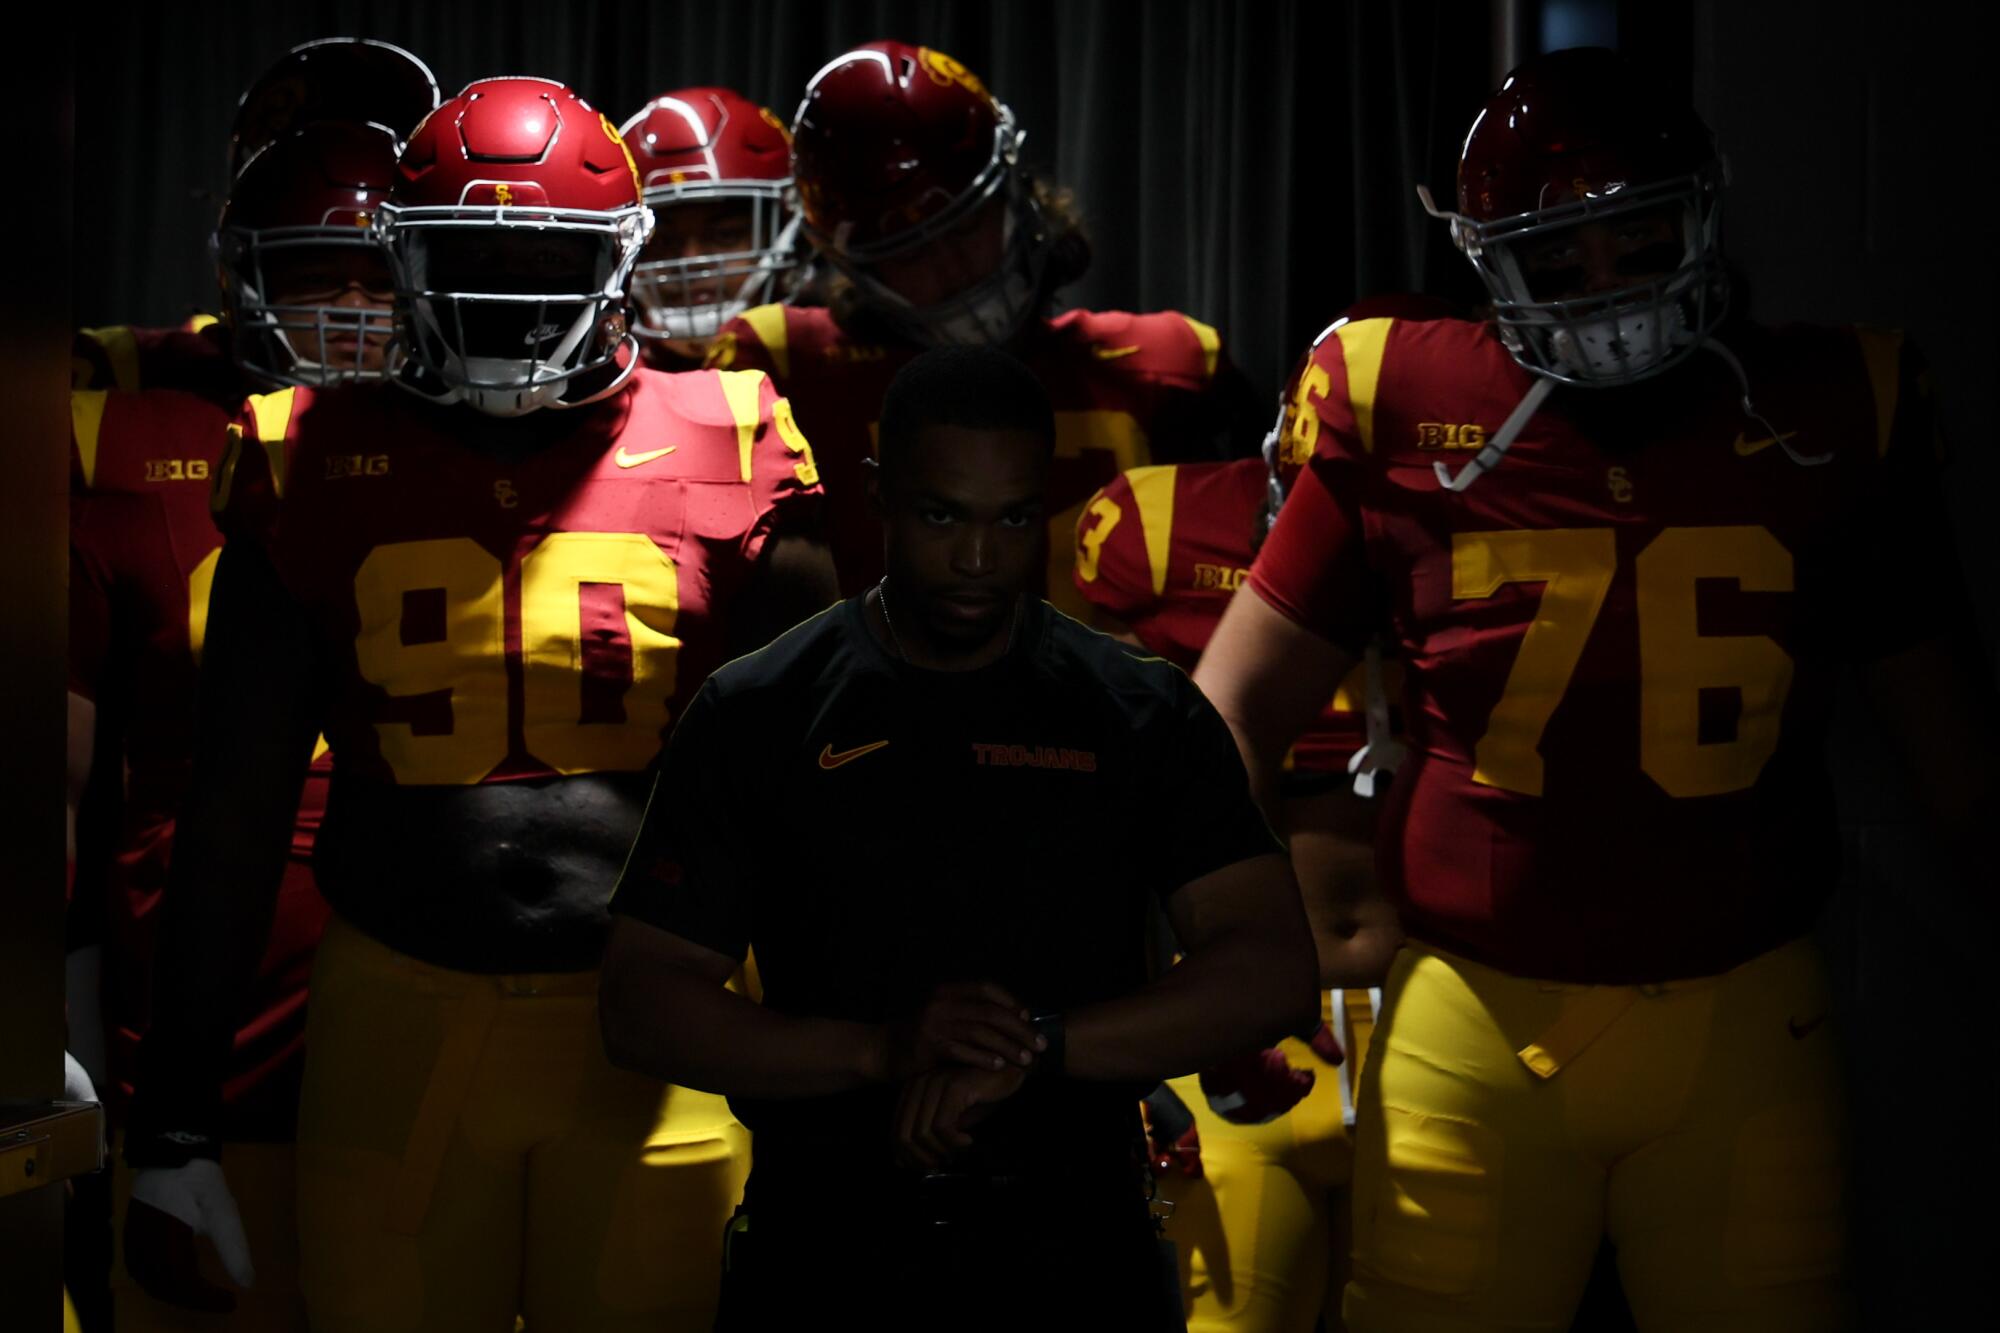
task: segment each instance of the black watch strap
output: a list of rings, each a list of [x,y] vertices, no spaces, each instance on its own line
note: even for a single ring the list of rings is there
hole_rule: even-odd
[[[1063,1077],[1067,1074],[1066,1051],[1066,1031],[1063,1013],[1057,1012],[1043,1012],[1032,1015],[1030,1021],[1037,1034],[1046,1042],[1045,1048],[1037,1053],[1032,1069],[1034,1073],[1049,1077]]]

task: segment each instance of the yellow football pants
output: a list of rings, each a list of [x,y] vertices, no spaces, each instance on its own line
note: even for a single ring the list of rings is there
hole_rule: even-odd
[[[125,1213],[129,1204],[132,1172],[122,1161],[122,1134],[113,1146],[113,1221],[117,1250],[110,1276],[116,1333],[303,1333],[307,1326],[299,1282],[295,1196],[295,1158],[293,1144],[224,1142],[221,1163],[242,1220],[256,1274],[256,1286],[246,1291],[234,1288],[208,1244],[197,1244],[204,1279],[235,1294],[237,1307],[230,1315],[190,1311],[150,1297],[127,1276],[122,1260]]]
[[[1323,1000],[1323,1015],[1340,1037],[1348,1058],[1341,1068],[1330,1067],[1304,1043],[1290,1038],[1280,1045],[1293,1065],[1317,1075],[1310,1094],[1288,1113],[1260,1126],[1227,1122],[1211,1110],[1195,1075],[1170,1081],[1195,1116],[1201,1144],[1202,1178],[1170,1172],[1159,1181],[1160,1195],[1174,1204],[1166,1229],[1178,1252],[1184,1306],[1190,1333],[1310,1333],[1324,1314],[1328,1333],[1338,1333],[1339,1292],[1347,1270],[1348,1194],[1352,1157],[1347,1126],[1356,1072],[1362,1063],[1374,1017],[1369,991],[1331,991]]]
[[[1852,1326],[1843,1278],[1843,1129],[1829,992],[1815,948],[1798,940],[1717,977],[1650,987],[1572,986],[1526,980],[1421,947],[1406,947],[1392,967],[1373,1059],[1363,1077],[1356,1149],[1354,1264],[1343,1307],[1350,1333],[1567,1329],[1604,1234],[1615,1244],[1627,1300],[1643,1333],[1826,1330]]]
[[[748,1173],[748,1136],[718,1096],[665,1085],[612,1067],[604,1057],[596,1013],[596,973],[478,976],[434,967],[388,950],[335,918],[320,945],[312,983],[307,1065],[298,1127],[301,1276],[314,1333],[510,1333],[519,1316],[528,1333],[708,1329],[716,1304],[722,1232]]]

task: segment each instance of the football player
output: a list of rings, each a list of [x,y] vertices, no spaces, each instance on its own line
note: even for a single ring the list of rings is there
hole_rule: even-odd
[[[1379,895],[1353,886],[1370,875],[1377,786],[1396,763],[1388,700],[1400,695],[1399,676],[1373,653],[1350,672],[1324,713],[1285,758],[1283,815],[1307,908],[1326,962],[1323,1036],[1314,1043],[1294,1040],[1223,1068],[1170,1081],[1168,1094],[1194,1120],[1194,1139],[1178,1152],[1156,1146],[1162,1194],[1175,1204],[1168,1232],[1178,1244],[1190,1330],[1310,1330],[1324,1315],[1328,1329],[1339,1329],[1338,1296],[1345,1277],[1355,1082],[1380,1002],[1380,991],[1353,987],[1385,973],[1401,935]],[[1260,459],[1133,468],[1090,499],[1078,524],[1074,577],[1097,628],[1192,670],[1310,452],[1289,385]],[[1432,307],[1412,298],[1357,306],[1346,318],[1363,317],[1375,306],[1432,318]],[[1345,1069],[1335,1075],[1330,1058],[1345,1048]],[[1158,1092],[1148,1104],[1149,1121],[1160,1121]],[[1303,358],[1293,382],[1311,367]]]
[[[712,350],[711,366],[764,369],[793,402],[828,471],[831,544],[845,594],[857,593],[882,576],[879,528],[865,506],[862,464],[873,453],[876,412],[894,372],[926,345],[956,342],[1005,344],[1030,365],[1052,396],[1057,413],[1058,455],[1050,480],[1050,600],[1080,614],[1084,608],[1069,579],[1073,525],[1087,496],[1121,470],[1150,462],[1221,457],[1232,433],[1248,454],[1263,429],[1255,400],[1224,356],[1216,330],[1183,314],[1072,311],[1048,317],[1052,294],[1086,269],[1090,252],[1063,198],[1031,178],[1019,158],[1023,136],[1011,112],[964,66],[939,50],[880,40],[844,53],[814,75],[794,120],[792,161],[808,239],[841,278],[828,307],[762,305],[729,322]]]
[[[1638,1325],[1647,1330],[1832,1329],[1852,1324],[1842,1260],[1842,1119],[1828,986],[1808,933],[1838,869],[1824,742],[1838,669],[1850,661],[1920,762],[1912,768],[1967,867],[1993,793],[1991,695],[1943,645],[1964,623],[1956,565],[1936,502],[1934,428],[1921,365],[1897,334],[1858,329],[1768,329],[1728,315],[1729,280],[1716,243],[1722,174],[1707,128],[1666,90],[1611,52],[1584,48],[1538,57],[1515,72],[1476,120],[1462,150],[1454,234],[1489,285],[1492,321],[1355,320],[1318,345],[1295,401],[1316,448],[1196,675],[1231,724],[1272,811],[1284,751],[1358,656],[1383,606],[1409,677],[1408,759],[1392,789],[1379,864],[1407,929],[1360,1094],[1349,1330],[1563,1328],[1607,1233]]]
[[[377,123],[401,138],[438,103],[438,89],[430,70],[419,58],[399,47],[373,39],[327,38],[295,46],[256,78],[240,97],[228,145],[229,178],[234,181],[260,149],[315,121]],[[154,328],[119,325],[79,329],[72,343],[72,388],[80,389],[179,387],[233,409],[248,390],[230,355],[230,327],[209,314],[196,314],[174,327]]]
[[[649,768],[681,705],[714,665],[832,597],[832,570],[809,530],[819,499],[812,454],[766,376],[755,372],[666,375],[640,368],[626,321],[626,284],[651,228],[636,168],[614,126],[567,86],[534,78],[475,81],[421,124],[374,227],[390,251],[404,363],[391,382],[253,398],[215,475],[214,506],[226,536],[208,624],[195,772],[181,827],[126,1155],[141,1175],[197,1201],[200,1231],[228,1210],[229,1187],[215,1163],[218,1049],[267,923],[289,816],[316,725],[324,723],[336,765],[314,867],[333,913],[315,963],[298,1147],[301,1275],[314,1330],[565,1328],[599,1330],[704,1326],[712,1313],[721,1234],[746,1168],[745,1136],[721,1100],[614,1070],[604,1059],[594,1002],[607,896],[640,819]]]
[[[632,297],[641,317],[635,327],[650,366],[671,371],[699,368],[722,325],[754,306],[791,298],[800,270],[799,217],[791,197],[790,134],[775,113],[726,88],[697,87],[670,91],[652,99],[620,128],[639,167],[656,226],[632,278]]]
[[[221,539],[207,507],[210,481],[223,456],[230,408],[192,392],[160,389],[72,391],[71,620],[72,819],[97,766],[123,778],[118,825],[106,839],[87,839],[82,914],[101,919],[103,977],[80,976],[82,986],[101,992],[108,1078],[98,1078],[121,1120],[131,1090],[137,1046],[148,1025],[154,949],[178,811],[189,781],[197,674]],[[380,125],[312,123],[260,149],[234,184],[215,237],[234,374],[268,386],[379,377],[389,335],[390,284],[385,254],[367,227],[388,192],[401,143]],[[312,840],[324,806],[326,766],[316,762],[297,814],[264,952],[232,1029],[218,1122],[250,1231],[268,1236],[264,1279],[233,1327],[303,1327],[291,1248],[291,1143],[304,1040],[306,980],[327,912],[308,869]],[[206,1281],[186,1281],[185,1267],[147,1270],[144,1245],[131,1275],[164,1298],[220,1310],[233,1298]],[[174,1317],[114,1274],[122,1327],[158,1327]],[[178,1201],[142,1192],[127,1213],[139,1230],[163,1227]]]

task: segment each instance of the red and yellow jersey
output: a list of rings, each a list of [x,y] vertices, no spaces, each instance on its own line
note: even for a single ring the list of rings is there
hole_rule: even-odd
[[[1216,330],[1183,314],[1071,311],[1038,325],[1013,348],[1045,386],[1055,411],[1058,453],[1049,480],[1050,546],[1049,598],[1064,610],[1080,614],[1083,608],[1069,577],[1073,527],[1087,497],[1119,472],[1154,461],[1217,458],[1230,407],[1216,390],[1226,366]],[[710,350],[711,367],[766,370],[795,405],[800,423],[814,441],[828,480],[830,542],[844,596],[862,591],[882,576],[882,532],[865,505],[862,462],[875,453],[880,405],[894,373],[924,349],[911,343],[864,343],[843,331],[826,308],[768,305],[752,309],[725,326]]]
[[[1631,983],[1719,973],[1807,930],[1837,871],[1830,789],[1822,752],[1839,658],[1890,653],[1949,627],[1957,570],[1935,502],[1935,451],[1926,379],[1894,333],[1736,326],[1722,339],[1740,359],[1760,418],[1747,418],[1737,375],[1720,355],[1703,354],[1658,380],[1616,390],[1556,390],[1497,467],[1460,494],[1441,487],[1433,464],[1462,467],[1524,397],[1531,383],[1485,324],[1374,319],[1345,324],[1319,344],[1298,390],[1298,416],[1317,448],[1252,569],[1250,583],[1273,607],[1332,641],[1358,651],[1385,602],[1408,677],[1405,719],[1410,756],[1390,794],[1381,871],[1400,891],[1412,937],[1519,975],[1585,983]]]
[[[176,389],[195,394],[220,406],[232,407],[241,401],[247,389],[228,347],[228,329],[213,317],[201,313],[174,327],[151,328],[120,325],[77,329],[72,342],[71,387],[75,390],[98,389]]]
[[[625,389],[590,409],[501,422],[423,404],[391,384],[354,386],[324,394],[301,388],[252,398],[217,477],[215,508],[229,537],[262,543],[330,655],[323,715],[340,773],[408,785],[459,785],[580,773],[641,771],[653,760],[681,704],[724,658],[726,621],[772,531],[802,521],[821,496],[812,453],[767,375],[754,371],[667,375],[641,369]]]
[[[85,390],[72,393],[70,634],[69,687],[96,704],[98,730],[125,765],[125,798],[103,871],[105,891],[105,1011],[117,1094],[129,1096],[137,1043],[149,1024],[153,939],[179,808],[189,781],[195,720],[196,682],[211,583],[222,543],[206,504],[210,480],[223,454],[230,413],[200,396],[165,389],[140,392]],[[304,1037],[305,994],[311,960],[327,914],[310,872],[311,845],[325,801],[326,764],[322,760],[308,778],[268,947],[248,998],[249,1018],[239,1027],[225,1093],[231,1133],[251,1138],[287,1135]]]
[[[1132,468],[1088,500],[1075,529],[1074,582],[1083,599],[1128,626],[1148,650],[1191,672],[1235,590],[1249,572],[1267,499],[1268,469],[1261,458],[1225,462]],[[1352,756],[1366,745],[1366,665],[1358,662],[1316,724],[1296,741],[1286,767],[1301,774],[1344,773]],[[1398,681],[1389,685],[1394,699]]]

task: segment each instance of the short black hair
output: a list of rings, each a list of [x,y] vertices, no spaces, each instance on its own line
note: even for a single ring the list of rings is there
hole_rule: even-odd
[[[1022,362],[1004,350],[988,346],[947,346],[927,350],[900,368],[885,394],[879,424],[878,459],[885,476],[894,470],[925,428],[937,426],[1016,431],[1044,440],[1052,457],[1055,446],[1054,414],[1045,388]]]

